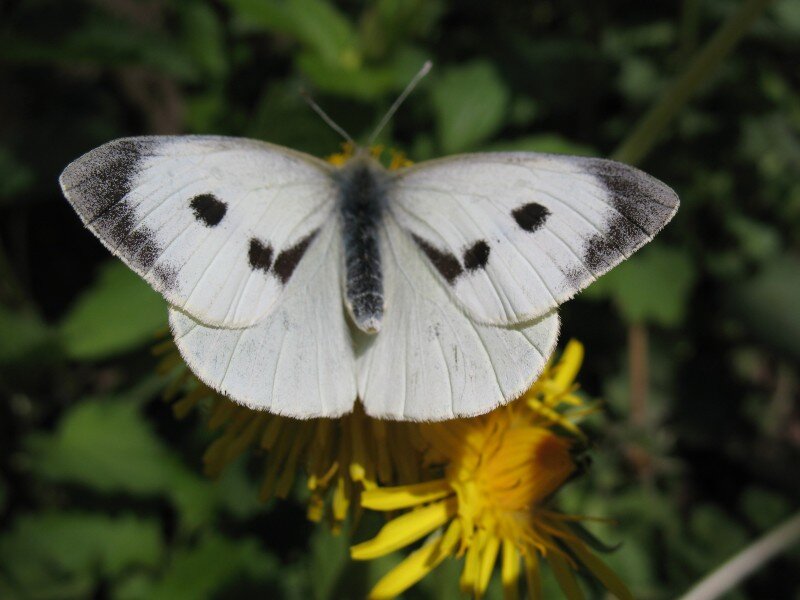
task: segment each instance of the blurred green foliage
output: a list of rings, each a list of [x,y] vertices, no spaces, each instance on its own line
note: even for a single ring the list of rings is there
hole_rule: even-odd
[[[165,322],[165,303],[94,241],[59,195],[56,177],[69,160],[111,138],[144,133],[215,133],[255,137],[320,155],[336,152],[340,141],[299,98],[307,88],[344,128],[363,138],[424,61],[433,58],[435,69],[391,122],[381,139],[418,161],[455,152],[506,149],[610,156],[724,20],[737,10],[740,0],[685,0],[681,2],[378,0],[9,0],[0,6],[0,388],[0,598],[359,597],[397,558],[363,566],[349,563],[345,541],[307,523],[299,503],[258,504],[259,457],[249,459],[214,483],[200,477],[199,458],[209,438],[196,419],[177,423],[157,397],[160,386],[148,348]],[[677,189],[684,203],[676,219],[653,244],[563,308],[564,333],[587,343],[584,390],[607,401],[607,413],[587,424],[597,443],[590,473],[565,490],[564,505],[578,513],[616,518],[618,525],[596,525],[603,538],[622,543],[608,558],[641,599],[672,598],[798,507],[800,444],[800,84],[800,2],[777,0],[751,27],[735,52],[710,73],[660,136],[641,166]],[[800,557],[797,552],[776,560],[731,598],[798,598]],[[457,598],[457,569],[451,562],[407,595],[411,598]],[[643,356],[631,356],[627,328],[646,332]],[[633,385],[643,364],[649,385],[645,395]]]

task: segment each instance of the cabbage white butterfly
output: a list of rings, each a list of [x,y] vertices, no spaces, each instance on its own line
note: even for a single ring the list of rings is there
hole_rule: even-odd
[[[413,420],[441,420],[483,413],[522,394],[541,371],[555,347],[559,326],[556,307],[648,242],[676,213],[679,198],[667,185],[634,168],[610,160],[522,152],[465,154],[426,162],[389,172],[362,148],[341,168],[288,148],[252,140],[213,136],[149,136],[118,139],[92,150],[69,165],[60,177],[62,190],[86,226],[115,254],[167,299],[174,340],[188,365],[202,381],[243,405],[297,418],[331,417],[350,412],[357,397],[373,417]],[[381,127],[428,68],[428,63],[391,108]]]

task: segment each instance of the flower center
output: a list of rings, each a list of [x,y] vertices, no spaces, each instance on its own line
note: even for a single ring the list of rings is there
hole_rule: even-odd
[[[459,498],[459,516],[464,522],[465,530],[483,529],[498,537],[515,541],[520,547],[533,537],[531,528],[536,522],[531,517],[536,508],[563,484],[576,469],[570,453],[570,442],[547,429],[527,424],[508,415],[505,419],[487,418],[472,438],[478,444],[470,445],[448,468],[446,476]]]

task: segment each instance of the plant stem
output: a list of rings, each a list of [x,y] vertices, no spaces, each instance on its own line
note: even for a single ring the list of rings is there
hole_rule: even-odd
[[[646,326],[640,323],[634,323],[629,326],[628,331],[629,364],[630,376],[630,411],[631,423],[636,429],[646,428],[648,421],[647,401],[649,373],[648,362],[648,332]]]
[[[618,147],[611,156],[617,160],[631,164],[637,164],[648,154],[668,125],[683,107],[695,91],[706,82],[718,66],[755,21],[773,0],[745,0],[740,6],[720,27],[708,42],[703,46],[689,63],[686,68],[669,86],[659,99],[642,118],[632,132]]]
[[[719,597],[733,589],[737,585],[777,555],[790,548],[800,540],[800,512],[795,515],[732,558],[702,580],[679,600],[712,600]]]

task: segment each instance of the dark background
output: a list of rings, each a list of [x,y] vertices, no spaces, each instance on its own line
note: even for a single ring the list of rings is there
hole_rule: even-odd
[[[637,164],[673,187],[683,200],[679,213],[656,241],[563,308],[563,339],[579,338],[588,350],[580,379],[587,396],[604,398],[606,411],[585,424],[595,440],[593,468],[561,494],[563,507],[581,514],[616,518],[619,524],[593,526],[605,540],[623,545],[607,558],[640,599],[670,599],[796,511],[800,494],[800,371],[800,3],[732,0],[628,1],[282,0],[4,0],[0,7],[0,597],[40,598],[309,597],[360,597],[395,558],[355,567],[347,561],[347,540],[306,523],[302,502],[257,503],[260,459],[243,460],[215,483],[202,478],[200,458],[209,438],[198,415],[178,422],[158,396],[161,386],[150,350],[167,315],[164,303],[85,231],[59,191],[56,178],[69,160],[114,137],[150,133],[217,133],[259,138],[322,156],[337,151],[340,141],[302,101],[297,91],[305,87],[343,127],[362,139],[426,58],[434,59],[434,70],[398,113],[381,139],[417,161],[461,151],[518,149],[612,156]],[[730,598],[798,598],[800,554],[795,550],[762,569]],[[451,563],[407,596],[455,599],[457,566]]]

